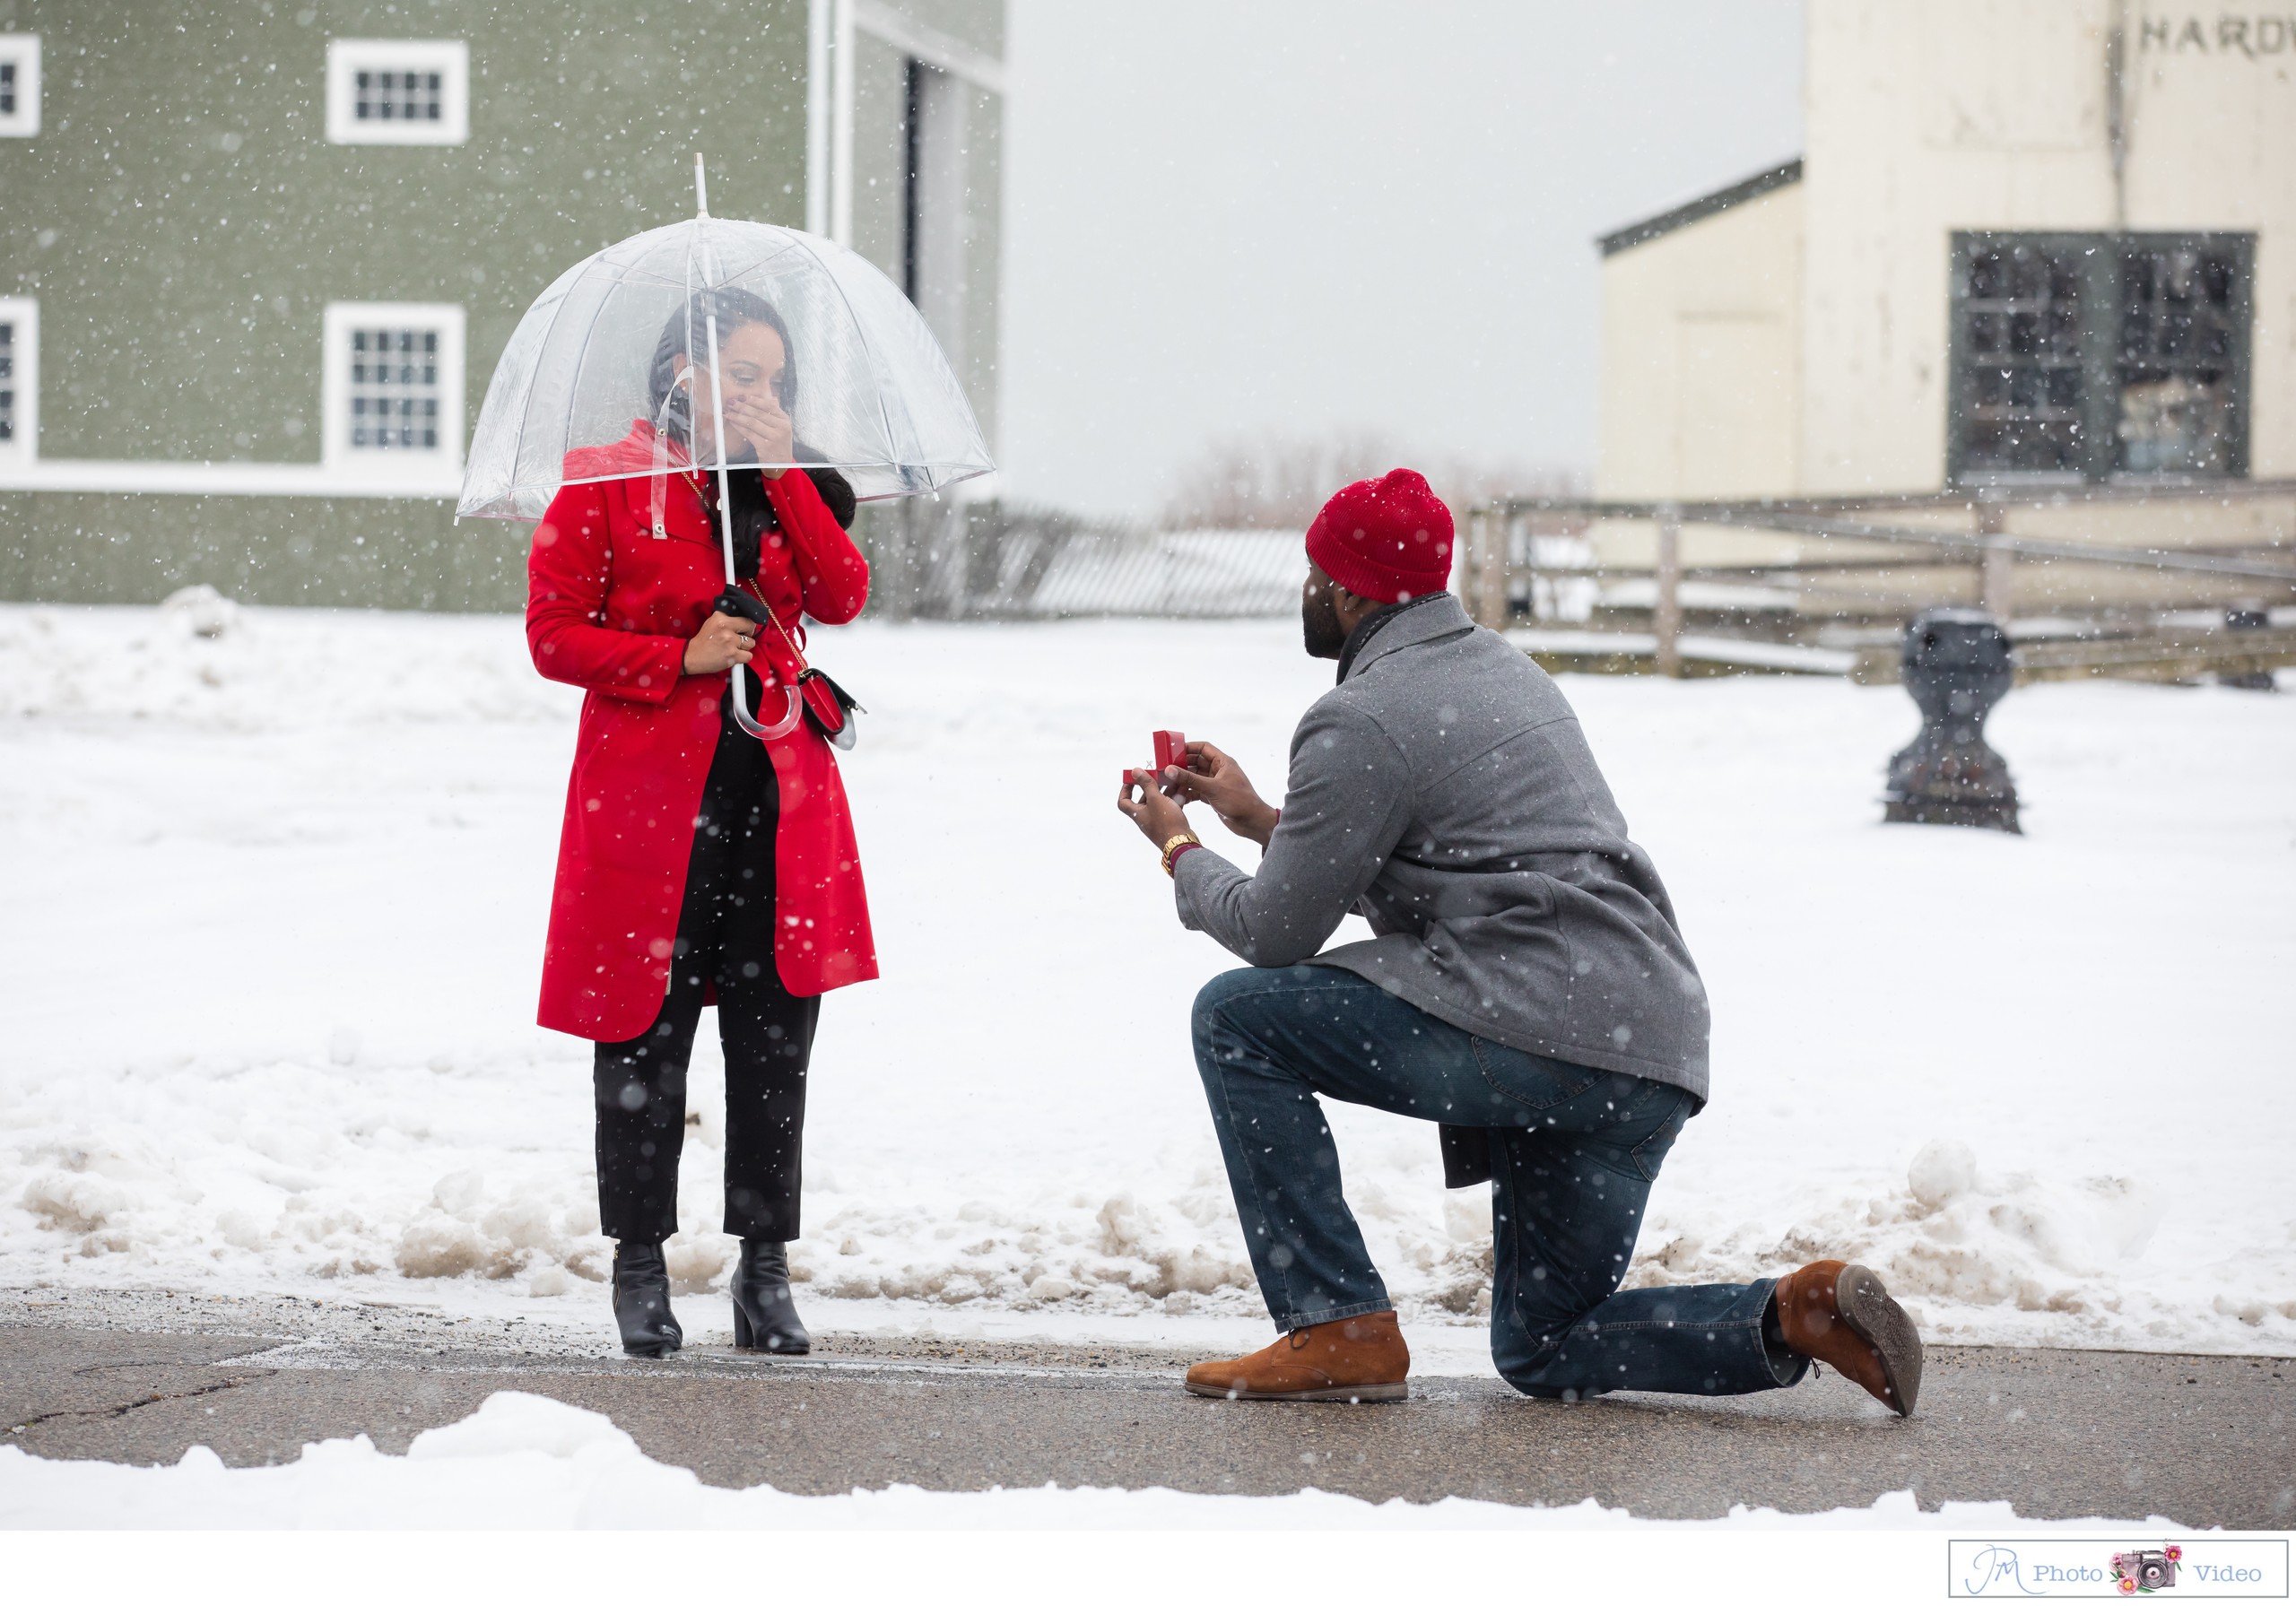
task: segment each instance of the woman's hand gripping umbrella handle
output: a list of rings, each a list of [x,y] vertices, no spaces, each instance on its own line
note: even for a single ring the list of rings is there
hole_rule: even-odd
[[[803,715],[803,705],[796,687],[784,687],[787,705],[782,716],[770,725],[760,724],[749,712],[744,666],[736,663],[730,667],[733,713],[742,730],[761,740],[772,741],[787,736],[796,727]],[[714,603],[717,612],[746,618],[762,627],[778,624],[764,603],[730,585]]]

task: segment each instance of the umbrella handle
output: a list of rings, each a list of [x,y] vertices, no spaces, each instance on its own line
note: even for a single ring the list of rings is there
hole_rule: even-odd
[[[784,716],[770,726],[761,725],[749,713],[744,666],[737,664],[731,668],[731,705],[737,725],[747,734],[762,741],[779,740],[793,732],[802,716],[803,704],[796,687],[784,687],[787,706]]]

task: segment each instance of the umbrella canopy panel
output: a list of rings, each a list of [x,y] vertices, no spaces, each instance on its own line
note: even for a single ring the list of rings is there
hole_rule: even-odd
[[[722,342],[754,298],[770,308],[787,330],[788,410],[795,428],[795,461],[839,468],[864,499],[932,493],[995,468],[969,403],[923,318],[898,289],[865,259],[818,236],[775,226],[704,216],[634,236],[589,257],[560,277],[528,309],[505,348],[485,396],[468,458],[458,516],[537,520],[563,483],[646,474],[650,464],[627,449],[637,423],[662,421],[678,456],[692,462],[693,408],[659,390],[667,372],[657,360],[666,340],[708,368],[705,314],[718,308]],[[693,400],[705,419],[712,404],[707,378]]]

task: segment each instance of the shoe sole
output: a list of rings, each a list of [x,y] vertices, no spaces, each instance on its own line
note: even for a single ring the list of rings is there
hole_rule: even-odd
[[[1309,1390],[1271,1391],[1226,1388],[1184,1381],[1186,1391],[1203,1397],[1223,1400],[1273,1402],[1369,1403],[1399,1402],[1408,1399],[1408,1382],[1376,1384]]]
[[[1892,1393],[1895,1409],[1901,1418],[1913,1414],[1922,1378],[1923,1346],[1912,1320],[1899,1303],[1889,1296],[1880,1276],[1863,1265],[1849,1264],[1839,1274],[1835,1291],[1837,1310],[1851,1331],[1873,1345],[1881,1357],[1884,1377]]]

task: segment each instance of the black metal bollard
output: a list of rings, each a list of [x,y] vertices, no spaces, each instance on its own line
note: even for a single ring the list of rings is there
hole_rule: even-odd
[[[2267,691],[2276,690],[2276,678],[2269,669],[2220,674],[2220,683],[2231,688]],[[2227,629],[2233,631],[2269,629],[2270,613],[2259,607],[2234,607],[2226,612]]]
[[[2016,791],[2005,760],[1985,742],[1983,726],[1991,711],[2014,683],[2010,643],[2000,625],[1983,611],[1948,608],[1922,612],[1908,628],[1901,657],[1901,680],[1924,716],[1924,727],[1912,743],[1892,758],[1885,796],[1884,821],[1956,825],[2020,832]]]

